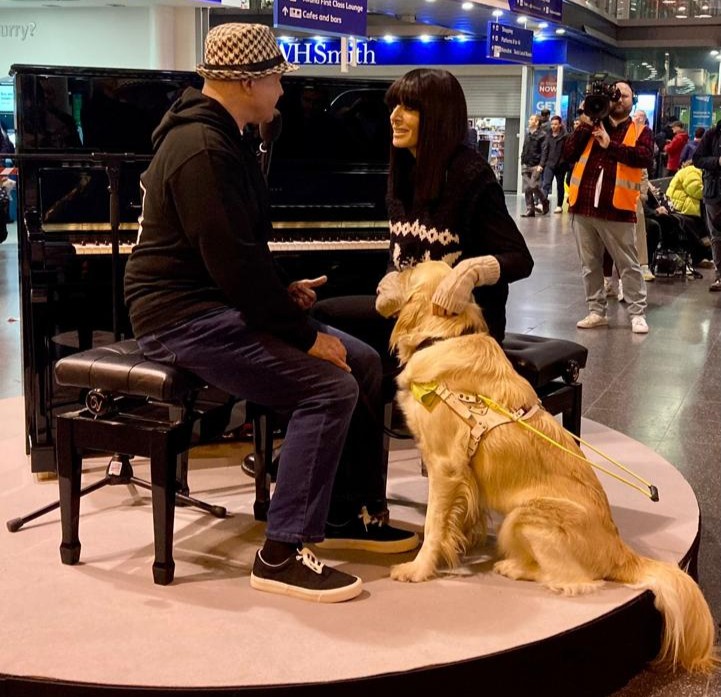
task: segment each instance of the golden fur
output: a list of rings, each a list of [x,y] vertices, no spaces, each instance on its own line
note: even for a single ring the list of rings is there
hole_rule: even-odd
[[[622,541],[612,518],[607,497],[591,466],[565,453],[516,424],[501,425],[486,434],[470,461],[467,452],[469,426],[439,400],[429,409],[418,402],[409,391],[411,383],[443,382],[454,392],[484,395],[513,410],[533,405],[538,399],[531,385],[515,372],[499,345],[489,336],[479,307],[471,301],[463,313],[447,317],[433,315],[431,299],[434,290],[450,268],[442,262],[426,262],[401,273],[380,288],[376,306],[381,314],[399,316],[390,340],[404,368],[397,379],[399,389],[397,398],[428,470],[429,492],[423,544],[414,561],[394,566],[390,574],[395,580],[418,582],[432,578],[442,561],[453,568],[465,550],[483,536],[489,510],[505,516],[497,534],[499,558],[493,570],[509,578],[536,581],[557,592],[572,595],[594,591],[607,580],[652,590],[666,624],[658,664],[707,673],[718,664],[714,648],[714,623],[705,599],[695,582],[675,565],[639,556]],[[528,422],[572,451],[582,454],[575,442],[551,415],[541,409]],[[416,351],[420,343],[429,337],[446,339]]]

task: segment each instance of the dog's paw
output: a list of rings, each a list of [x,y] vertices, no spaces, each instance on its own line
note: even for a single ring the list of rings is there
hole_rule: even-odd
[[[495,572],[506,577],[514,580],[527,579],[528,575],[526,569],[519,563],[515,560],[511,559],[503,559],[494,564],[493,569]]]
[[[422,582],[434,577],[434,569],[429,570],[414,562],[408,562],[392,566],[390,575],[393,580],[408,582]]]
[[[605,582],[602,580],[589,580],[581,582],[543,581],[543,584],[553,592],[565,596],[573,596],[584,595],[594,593],[604,586]]]

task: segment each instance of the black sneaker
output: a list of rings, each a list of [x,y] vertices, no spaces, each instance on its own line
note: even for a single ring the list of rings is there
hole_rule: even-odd
[[[326,539],[314,545],[326,549],[343,549],[360,550],[381,553],[400,553],[410,551],[416,548],[420,541],[417,534],[413,532],[393,527],[388,524],[388,514],[376,516],[370,516],[365,505],[358,516],[341,525],[326,523]]]
[[[362,582],[360,578],[326,566],[315,557],[309,549],[303,548],[279,565],[270,565],[263,560],[259,551],[257,551],[250,581],[252,587],[259,590],[322,603],[332,603],[350,600],[362,592]]]
[[[714,281],[709,288],[710,293],[711,292],[721,292],[721,279],[718,278],[714,280]]]

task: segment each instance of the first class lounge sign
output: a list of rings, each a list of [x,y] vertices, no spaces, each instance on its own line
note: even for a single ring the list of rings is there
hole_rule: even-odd
[[[365,36],[367,32],[367,0],[277,0],[274,4],[274,26],[297,30],[344,36]]]

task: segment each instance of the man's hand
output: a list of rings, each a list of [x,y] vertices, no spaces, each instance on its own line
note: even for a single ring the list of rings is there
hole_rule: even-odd
[[[317,297],[314,288],[324,285],[327,281],[327,276],[324,275],[313,279],[305,279],[292,282],[288,287],[288,292],[293,301],[301,308],[305,310],[309,309],[315,304]]]
[[[669,213],[668,209],[663,206],[659,206],[655,209],[655,213],[662,215],[668,215]]]
[[[597,142],[603,149],[607,149],[609,145],[610,141],[610,137],[604,127],[602,123],[598,123],[592,132],[593,137],[595,138]]]
[[[351,368],[347,365],[346,360],[347,351],[342,342],[336,337],[322,332],[318,332],[316,340],[307,353],[312,356],[320,359],[328,361],[346,371],[351,373]]]

